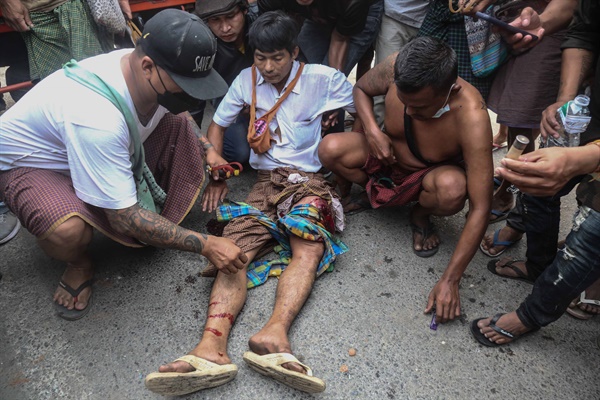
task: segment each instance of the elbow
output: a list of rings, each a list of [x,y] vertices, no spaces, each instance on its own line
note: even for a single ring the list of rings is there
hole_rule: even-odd
[[[117,233],[125,236],[134,237],[134,233],[133,224],[129,221],[132,221],[134,217],[132,214],[138,206],[136,205],[125,209],[117,210],[104,210],[111,228]]]

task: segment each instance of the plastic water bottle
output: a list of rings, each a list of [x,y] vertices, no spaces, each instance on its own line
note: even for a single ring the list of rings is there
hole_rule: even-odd
[[[580,134],[585,131],[591,119],[588,106],[590,101],[589,97],[585,95],[578,95],[575,99],[567,102],[557,110],[556,118],[560,126],[557,131],[559,132],[560,138],[551,137],[547,137],[544,147],[552,147],[556,146],[563,147],[577,147],[580,143]]]

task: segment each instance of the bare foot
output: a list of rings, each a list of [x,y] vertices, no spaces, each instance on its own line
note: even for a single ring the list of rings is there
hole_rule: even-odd
[[[508,127],[504,125],[500,125],[498,132],[493,136],[493,140],[492,141],[493,145],[495,148],[499,148],[506,147],[507,145],[508,131]]]
[[[500,317],[496,323],[497,326],[513,334],[516,338],[531,330],[524,326],[517,316],[516,312],[511,312]],[[482,320],[477,323],[477,327],[480,328],[480,332],[490,341],[497,344],[504,344],[509,343],[514,340],[507,337],[497,332],[488,326],[492,318],[491,317]]]
[[[214,346],[204,346],[200,344],[188,354],[216,363],[220,365],[230,364],[231,360],[225,351],[221,352]],[[158,372],[176,372],[183,373],[196,371],[194,367],[185,361],[176,361],[160,366]]]
[[[292,350],[286,333],[284,327],[266,325],[263,329],[249,339],[249,348],[255,353],[261,355],[277,353],[288,353],[292,354]],[[306,370],[299,364],[290,362],[280,365],[283,367],[292,371],[306,374]]]
[[[585,298],[589,300],[593,300],[600,301],[600,280],[598,280],[585,290]],[[588,313],[596,315],[600,314],[600,306],[592,304],[579,303],[580,299],[581,298],[577,298],[576,300],[580,309]]]
[[[413,233],[413,247],[416,252],[429,251],[437,248],[441,241],[438,235],[434,230],[433,225],[430,221],[428,216],[417,216],[416,213],[411,213],[410,222]]]
[[[54,294],[53,299],[56,303],[65,307],[69,310],[75,309],[82,310],[86,308],[92,292],[91,286],[82,290],[79,295],[75,298],[63,288],[59,285]],[[67,264],[67,267],[62,276],[61,280],[67,285],[76,290],[83,283],[93,278],[94,274],[93,268],[91,266],[85,267],[75,267],[71,264]]]
[[[510,211],[514,205],[514,197],[512,193],[507,191],[503,188],[504,184],[502,184],[494,194],[492,200],[492,204],[491,209],[497,212],[496,214],[492,213],[490,215],[490,222],[492,222],[503,217],[502,213],[503,214]]]
[[[510,227],[507,225],[501,228],[497,238],[497,242],[515,242],[519,241],[523,237],[523,233]],[[495,256],[504,251],[504,250],[510,246],[508,244],[507,246],[498,244],[499,245],[494,246],[494,238],[495,232],[489,234],[484,237],[481,243],[481,247],[488,252],[491,256]]]
[[[354,195],[350,195],[342,199],[342,204],[344,213],[357,213],[361,211],[367,210],[372,208],[371,204],[369,200],[367,192],[363,190],[363,191]]]

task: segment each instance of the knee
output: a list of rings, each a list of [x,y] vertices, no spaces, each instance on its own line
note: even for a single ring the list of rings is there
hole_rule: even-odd
[[[325,167],[329,169],[336,164],[340,156],[340,145],[338,135],[331,134],[324,137],[319,145],[318,150],[318,154],[321,164]]]
[[[437,195],[439,203],[439,208],[444,210],[449,213],[456,213],[463,209],[467,198],[466,179],[462,176],[452,176],[441,177],[436,183]]]
[[[45,240],[56,248],[65,249],[74,249],[86,247],[91,242],[93,231],[92,227],[79,217],[72,217],[57,227],[53,233]]]
[[[299,261],[303,265],[317,267],[323,256],[325,249],[323,242],[307,240],[299,237],[292,236],[290,239],[292,250],[292,256],[294,260]]]

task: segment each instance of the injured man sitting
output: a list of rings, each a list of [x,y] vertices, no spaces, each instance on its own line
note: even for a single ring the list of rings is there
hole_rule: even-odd
[[[217,151],[221,151],[224,131],[246,107],[250,104],[250,124],[248,140],[253,151],[250,157],[250,165],[258,171],[258,179],[244,203],[228,202],[217,209],[217,219],[228,221],[223,235],[233,240],[247,256],[249,261],[241,268],[217,268],[210,263],[202,275],[213,273],[216,277],[210,298],[206,323],[200,343],[187,355],[159,368],[159,372],[147,375],[146,386],[152,391],[166,395],[181,395],[227,383],[237,375],[237,368],[227,354],[227,341],[234,322],[246,299],[247,289],[263,283],[270,276],[280,276],[272,315],[264,327],[249,340],[250,350],[242,357],[251,368],[296,389],[312,393],[324,391],[326,383],[312,375],[312,370],[293,356],[288,334],[290,328],[309,295],[316,277],[333,267],[336,256],[346,251],[346,246],[332,236],[335,230],[343,230],[343,210],[337,195],[320,171],[322,167],[317,154],[323,127],[331,123],[328,112],[341,108],[353,114],[352,85],[341,72],[323,65],[305,65],[295,60],[299,52],[296,40],[298,29],[295,21],[280,11],[263,13],[253,24],[249,33],[250,46],[254,49],[254,66],[243,70],[233,83],[216,111],[207,136]],[[228,190],[225,181],[212,180],[205,189],[202,206],[210,212],[224,199]],[[272,239],[277,239],[279,260],[249,264]]]

